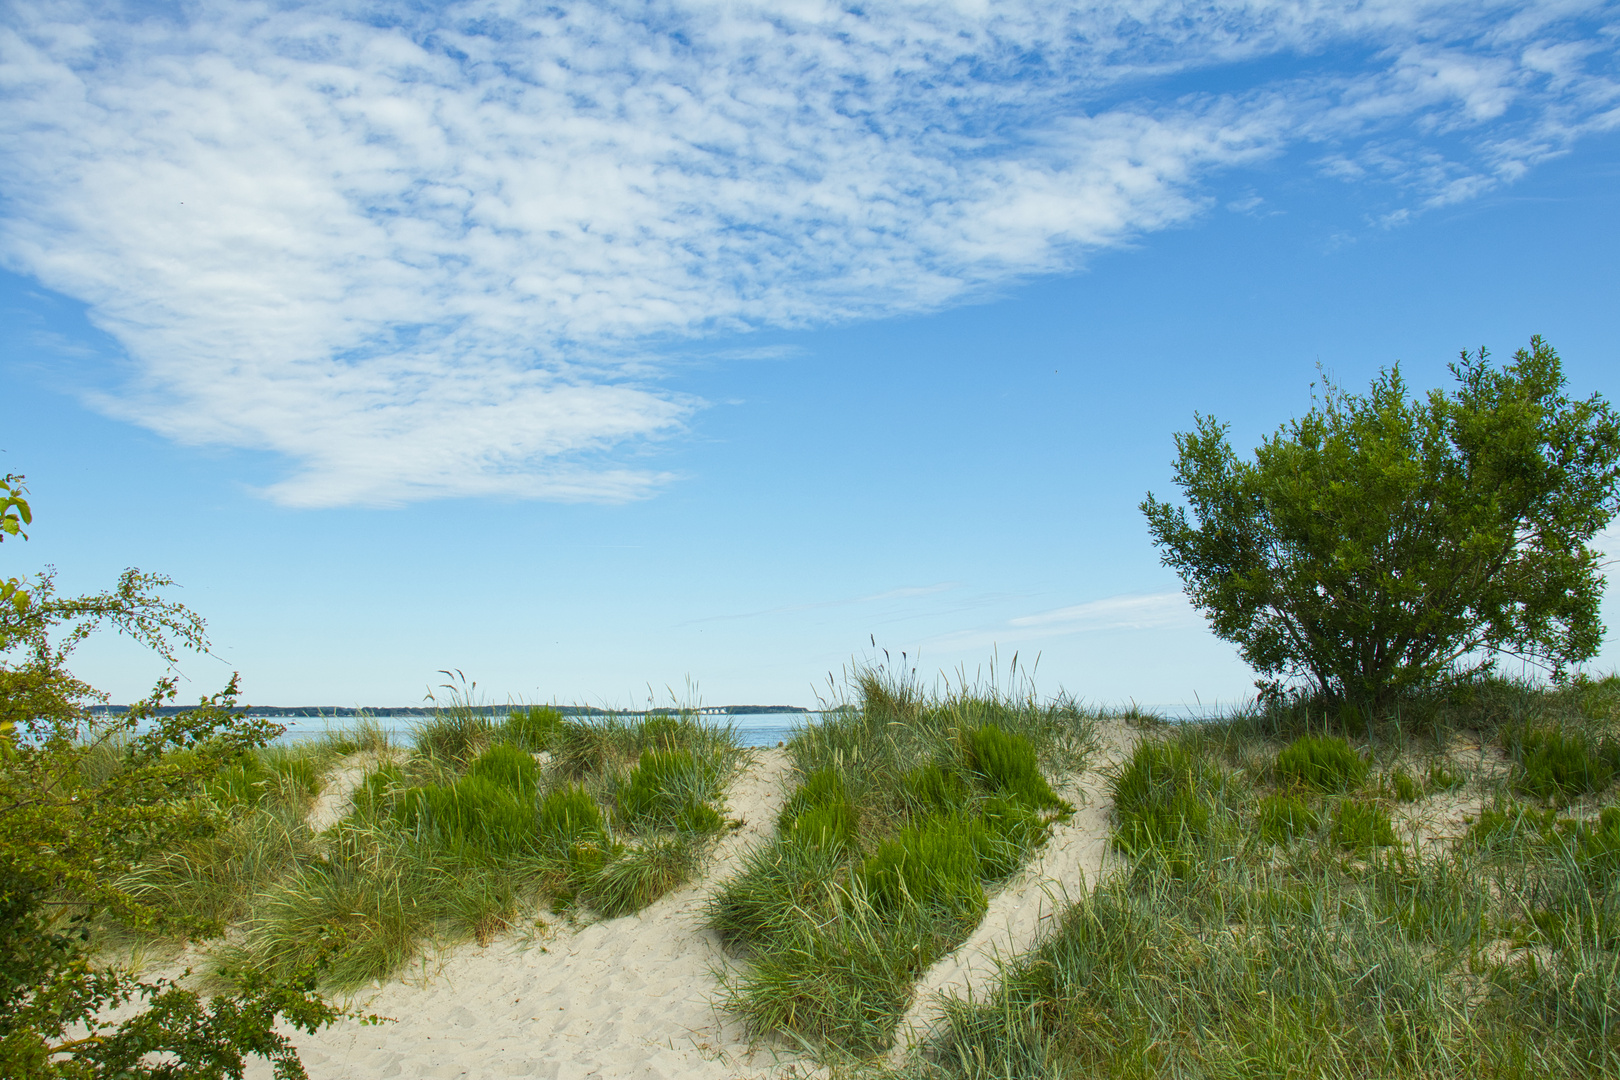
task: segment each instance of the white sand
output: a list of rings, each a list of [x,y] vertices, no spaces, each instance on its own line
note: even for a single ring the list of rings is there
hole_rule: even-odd
[[[560,923],[524,939],[506,936],[484,949],[467,942],[352,1000],[357,1010],[394,1018],[379,1027],[344,1021],[313,1036],[294,1035],[311,1078],[453,1077],[630,1078],[708,1078],[806,1076],[816,1071],[797,1061],[774,1062],[769,1052],[751,1053],[739,1029],[716,1015],[711,1003],[716,985],[712,973],[727,962],[717,936],[701,927],[703,903],[713,888],[733,871],[743,851],[770,836],[782,801],[786,758],[780,750],[766,750],[729,792],[728,815],[746,823],[721,841],[699,882],[665,896],[638,915],[573,927]],[[268,1080],[270,1069],[256,1060],[247,1073],[254,1080]]]
[[[718,937],[701,926],[706,898],[736,869],[745,850],[770,838],[784,795],[788,761],[781,750],[762,750],[728,795],[728,814],[746,823],[721,841],[700,880],[659,900],[638,915],[577,926],[559,922],[527,936],[506,935],[486,948],[463,944],[352,1000],[356,1010],[394,1018],[378,1027],[347,1021],[295,1041],[312,1080],[345,1078],[534,1077],[566,1079],[812,1077],[825,1074],[804,1058],[749,1046],[739,1026],[715,1012],[716,972],[729,964]],[[1058,826],[1037,860],[992,897],[986,919],[968,941],[928,971],[898,1037],[901,1048],[924,1037],[942,995],[963,995],[992,984],[998,961],[1028,949],[1065,898],[1093,882],[1106,865],[1108,814],[1104,781],[1095,767],[1060,791],[1077,809],[1070,821]],[[1103,762],[1116,761],[1127,751],[1134,734],[1119,724],[1103,730]],[[341,810],[355,782],[346,768],[320,809],[324,817]],[[257,1061],[248,1068],[250,1080],[269,1080],[269,1068]]]
[[[989,898],[986,915],[972,935],[950,954],[934,964],[919,983],[917,997],[897,1029],[893,1058],[898,1061],[907,1049],[922,1042],[942,1012],[944,998],[971,999],[977,993],[995,988],[1001,964],[1035,947],[1050,922],[1070,900],[1091,887],[1112,864],[1108,841],[1112,805],[1107,795],[1106,769],[1129,755],[1137,733],[1122,722],[1112,722],[1099,727],[1100,749],[1083,775],[1059,787],[1059,794],[1077,809],[1070,819],[1053,827],[1051,837],[1034,860]]]

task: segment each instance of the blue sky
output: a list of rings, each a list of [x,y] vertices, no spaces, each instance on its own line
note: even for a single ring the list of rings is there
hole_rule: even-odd
[[[1200,410],[1230,422],[1240,448],[1307,408],[1318,365],[1352,388],[1398,360],[1415,387],[1443,385],[1456,351],[1484,344],[1503,359],[1539,332],[1563,354],[1573,392],[1620,396],[1620,71],[1616,4],[723,4],[19,4],[0,13],[0,469],[28,474],[38,520],[29,542],[4,547],[7,575],[54,563],[66,590],[102,588],[126,565],[167,573],[209,622],[215,650],[182,665],[193,695],[241,670],[248,700],[266,704],[410,704],[458,667],[490,697],[635,706],[652,697],[809,704],[848,663],[904,651],[923,678],[1039,659],[1037,687],[1104,702],[1235,701],[1253,676],[1202,624],[1151,547],[1137,505],[1147,490],[1169,495],[1172,437]],[[143,693],[162,666],[125,643],[100,639],[82,648],[76,670],[122,702]],[[1612,641],[1592,668],[1620,667]]]

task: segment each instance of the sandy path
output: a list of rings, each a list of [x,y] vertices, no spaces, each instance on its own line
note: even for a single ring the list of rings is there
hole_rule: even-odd
[[[743,852],[772,835],[788,761],[781,750],[764,750],[729,792],[728,815],[746,823],[721,841],[699,881],[664,897],[638,915],[572,928],[561,924],[528,939],[504,938],[483,949],[468,942],[353,1000],[357,1009],[395,1019],[378,1027],[349,1022],[295,1040],[312,1080],[347,1078],[529,1077],[580,1080],[587,1078],[728,1078],[804,1075],[812,1071],[799,1061],[775,1065],[768,1052],[751,1055],[740,1030],[717,1015],[711,1003],[717,986],[711,972],[727,962],[719,939],[699,924],[707,895],[734,870]],[[247,1075],[255,1080],[269,1080],[270,1070],[258,1061]]]
[[[923,1041],[941,1014],[945,998],[968,999],[977,991],[994,988],[1001,963],[1030,950],[1038,941],[1048,921],[1072,899],[1092,886],[1112,863],[1108,843],[1111,807],[1103,768],[1123,761],[1134,744],[1137,732],[1118,721],[1099,727],[1100,746],[1083,775],[1059,787],[1059,794],[1077,808],[1068,822],[1057,824],[1037,857],[989,899],[986,915],[974,932],[954,951],[934,964],[919,982],[914,1002],[897,1028],[893,1059],[898,1061],[905,1051]]]

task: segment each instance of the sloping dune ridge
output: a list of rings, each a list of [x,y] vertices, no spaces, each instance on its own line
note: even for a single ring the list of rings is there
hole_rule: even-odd
[[[751,1044],[742,1029],[715,1009],[716,973],[730,962],[717,936],[702,926],[704,902],[750,847],[769,838],[791,773],[783,750],[761,750],[728,792],[728,815],[745,823],[721,841],[701,878],[632,916],[573,926],[557,921],[528,933],[507,935],[482,948],[469,942],[435,955],[351,1000],[357,1011],[390,1018],[379,1026],[344,1021],[313,1036],[294,1035],[311,1079],[534,1077],[559,1080],[801,1078],[824,1075],[808,1058],[781,1047]],[[1097,765],[1119,758],[1129,736],[1123,728],[1103,730],[1103,760],[1061,787],[1078,812],[1057,828],[1034,862],[994,895],[980,929],[927,973],[897,1034],[896,1055],[926,1036],[942,995],[964,995],[991,984],[998,962],[1028,949],[1064,898],[1093,882],[1106,863],[1108,804]],[[249,1080],[270,1080],[270,1067],[256,1060],[248,1069]]]

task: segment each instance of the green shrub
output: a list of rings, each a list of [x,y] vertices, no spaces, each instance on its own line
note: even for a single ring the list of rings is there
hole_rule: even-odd
[[[1258,816],[1260,836],[1269,843],[1280,844],[1315,831],[1319,824],[1318,815],[1304,801],[1293,795],[1269,795],[1261,800]]]
[[[608,834],[600,808],[582,785],[568,784],[552,790],[541,800],[537,815],[537,833],[544,847],[555,853],[569,852],[580,840],[603,840]]]
[[[513,745],[531,753],[535,753],[549,750],[551,738],[564,722],[562,714],[553,708],[541,706],[532,706],[525,708],[515,708],[509,711],[504,721],[495,729],[494,736],[495,740]]]
[[[1344,800],[1336,809],[1332,827],[1332,839],[1341,847],[1359,852],[1378,847],[1392,846],[1397,842],[1390,817],[1384,809],[1376,804],[1354,800]]]
[[[539,768],[530,754],[514,745],[506,744],[497,744],[486,750],[473,761],[468,771],[469,776],[485,780],[514,793],[529,795],[535,791],[539,777]]]
[[[977,835],[989,832],[980,822],[954,817],[936,817],[904,830],[883,844],[859,866],[858,877],[872,908],[881,913],[893,915],[909,902],[922,907],[938,907],[970,927],[982,916],[986,902],[980,879],[981,867],[977,849],[984,841]]]
[[[963,808],[972,798],[972,793],[960,775],[933,761],[909,771],[901,777],[901,791],[908,808],[915,814],[949,813]]]
[[[1564,732],[1554,728],[1529,728],[1510,733],[1504,739],[1505,747],[1518,758],[1519,770],[1514,787],[1522,793],[1537,798],[1564,800],[1577,795],[1602,791],[1613,781],[1616,771],[1616,749],[1613,743],[1600,745],[1582,732]]]
[[[1126,765],[1111,781],[1116,821],[1115,844],[1135,858],[1155,849],[1167,847],[1178,848],[1200,843],[1213,835],[1215,824],[1210,804],[1215,779],[1212,768],[1184,746],[1175,743],[1146,741],[1139,743]]]
[[[1311,736],[1307,735],[1293,741],[1278,754],[1275,769],[1279,780],[1285,783],[1295,783],[1323,792],[1341,792],[1359,785],[1367,774],[1368,764],[1343,738],[1330,736]]]
[[[696,854],[688,836],[656,836],[637,846],[628,847],[598,867],[584,888],[584,897],[591,907],[608,917],[616,917],[636,912],[689,879],[696,863]]]
[[[1007,732],[992,723],[980,727],[967,729],[962,732],[962,744],[968,766],[992,790],[1019,799],[1035,809],[1072,809],[1058,797],[1040,771],[1035,747],[1022,735]]]

